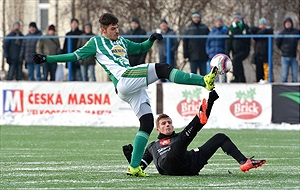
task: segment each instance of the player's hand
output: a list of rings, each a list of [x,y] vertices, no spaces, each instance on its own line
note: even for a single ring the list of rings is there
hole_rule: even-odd
[[[123,149],[123,153],[129,163],[131,162],[131,155],[133,150],[133,146],[130,144],[126,145],[125,145],[121,148]]]
[[[38,54],[34,54],[33,56],[33,60],[36,64],[40,64],[44,62],[46,62],[46,55]]]
[[[160,34],[155,32],[155,33],[152,34],[149,39],[150,39],[150,41],[154,42],[156,40],[161,41],[163,38],[164,37]]]

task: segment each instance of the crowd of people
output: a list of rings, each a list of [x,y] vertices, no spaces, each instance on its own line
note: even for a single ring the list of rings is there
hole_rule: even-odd
[[[198,12],[191,14],[191,21],[184,31],[183,35],[193,35],[197,36],[204,35],[209,38],[183,38],[183,57],[190,65],[190,69],[191,73],[206,75],[210,70],[209,63],[213,56],[219,53],[224,53],[231,57],[233,65],[233,79],[229,82],[236,83],[245,83],[246,79],[243,65],[243,61],[250,56],[251,42],[251,38],[235,38],[234,35],[247,35],[251,34],[264,35],[270,35],[274,34],[273,29],[268,26],[268,21],[264,18],[259,19],[258,26],[248,27],[240,13],[233,14],[231,25],[228,27],[224,25],[221,17],[215,17],[213,28],[210,30],[208,26],[202,23],[202,15]],[[9,66],[7,80],[22,80],[23,64],[28,71],[28,80],[33,81],[56,81],[55,75],[57,67],[57,63],[44,63],[40,65],[33,64],[32,55],[36,53],[51,55],[62,53],[68,53],[68,41],[66,37],[61,50],[59,39],[54,38],[10,39],[5,40],[3,45],[4,55]],[[276,45],[281,52],[281,82],[288,82],[289,72],[291,69],[292,77],[292,82],[298,82],[299,64],[297,60],[297,49],[299,38],[279,38],[276,39]],[[269,81],[268,74],[269,70],[268,65],[268,38],[253,38],[254,42],[254,53],[251,57],[252,62],[255,66],[256,70],[256,82],[262,82]],[[71,81],[96,81],[95,68],[96,63],[94,58],[89,58],[65,64],[66,68],[72,65]],[[92,24],[88,22],[84,24],[83,31],[79,29],[79,21],[74,18],[71,21],[71,30],[65,36],[82,35],[82,38],[71,38],[71,52],[84,45],[91,37],[96,35],[92,31]],[[162,41],[157,41],[159,63],[167,63],[173,67],[177,67],[176,60],[177,51],[179,44],[179,40],[175,38],[170,38],[170,55],[167,61],[167,50],[166,37]],[[146,35],[147,33],[141,26],[139,18],[133,18],[130,23],[130,29],[126,32],[120,32],[121,34],[133,36],[138,35]],[[278,34],[289,35],[300,35],[299,30],[295,28],[291,18],[287,17],[283,22],[283,30]],[[162,19],[159,24],[159,31],[163,36],[172,35],[176,35],[176,32],[170,27],[165,19]],[[134,66],[145,63],[147,52],[128,56],[131,66]],[[35,22],[31,22],[28,27],[28,34],[25,36],[41,36],[42,32],[38,28]],[[23,36],[20,29],[21,23],[16,21],[12,26],[12,31],[6,36]],[[49,25],[46,36],[56,36],[56,30],[54,25]],[[139,43],[145,41],[147,38],[133,37],[129,40]],[[229,35],[229,38],[219,38],[209,37],[217,35]],[[219,81],[223,82],[227,82],[226,74],[224,74]],[[160,81],[165,82],[165,78]]]

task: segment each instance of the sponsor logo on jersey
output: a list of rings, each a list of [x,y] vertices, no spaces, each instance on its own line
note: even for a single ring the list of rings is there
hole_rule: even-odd
[[[236,96],[238,99],[237,101],[233,102],[230,106],[230,110],[232,114],[236,117],[240,119],[253,119],[259,116],[262,112],[262,107],[258,101],[254,100],[254,96],[256,93],[254,88],[251,88],[245,92],[243,91],[238,91],[236,92]]]
[[[3,113],[9,112],[12,113],[20,113],[24,112],[24,94],[23,90],[3,90]]]
[[[160,142],[160,146],[164,146],[169,145],[171,141],[169,140],[171,139],[161,139]]]
[[[126,55],[126,51],[122,46],[118,45],[114,46],[113,47],[111,50],[113,54],[123,57]]]
[[[177,106],[177,110],[180,115],[185,116],[194,116],[198,113],[202,100],[200,99],[201,97],[201,90],[200,88],[196,88],[196,89],[190,91],[188,90],[183,91],[182,94],[184,98],[182,101],[181,100]]]

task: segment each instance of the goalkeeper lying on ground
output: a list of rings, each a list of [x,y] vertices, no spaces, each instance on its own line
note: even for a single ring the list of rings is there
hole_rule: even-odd
[[[220,147],[227,154],[233,157],[240,165],[240,169],[245,172],[253,168],[256,168],[263,165],[267,160],[255,160],[251,158],[247,159],[230,139],[225,134],[219,133],[215,135],[203,145],[193,150],[187,151],[188,146],[206,123],[211,111],[214,102],[219,97],[215,90],[210,92],[208,102],[204,99],[200,108],[200,112],[194,118],[180,133],[175,133],[171,118],[165,114],[160,114],[156,121],[157,131],[159,132],[158,139],[150,143],[147,147],[142,160],[141,164],[140,164],[143,170],[153,161],[159,173],[163,175],[197,175],[207,162]],[[130,144],[123,146],[123,152],[129,163],[130,161],[133,148],[131,144]]]

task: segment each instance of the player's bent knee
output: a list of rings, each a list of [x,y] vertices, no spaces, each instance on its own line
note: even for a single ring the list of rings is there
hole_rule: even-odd
[[[227,139],[228,138],[227,135],[226,135],[223,133],[217,133],[215,136],[215,138],[222,139]]]
[[[156,63],[155,65],[155,69],[157,76],[159,79],[166,78],[168,79],[171,72],[173,68],[172,66],[166,63]]]
[[[140,128],[139,130],[146,132],[146,133],[151,134],[152,131],[154,127],[154,118],[152,113],[147,113],[149,114],[146,114],[140,117]]]

